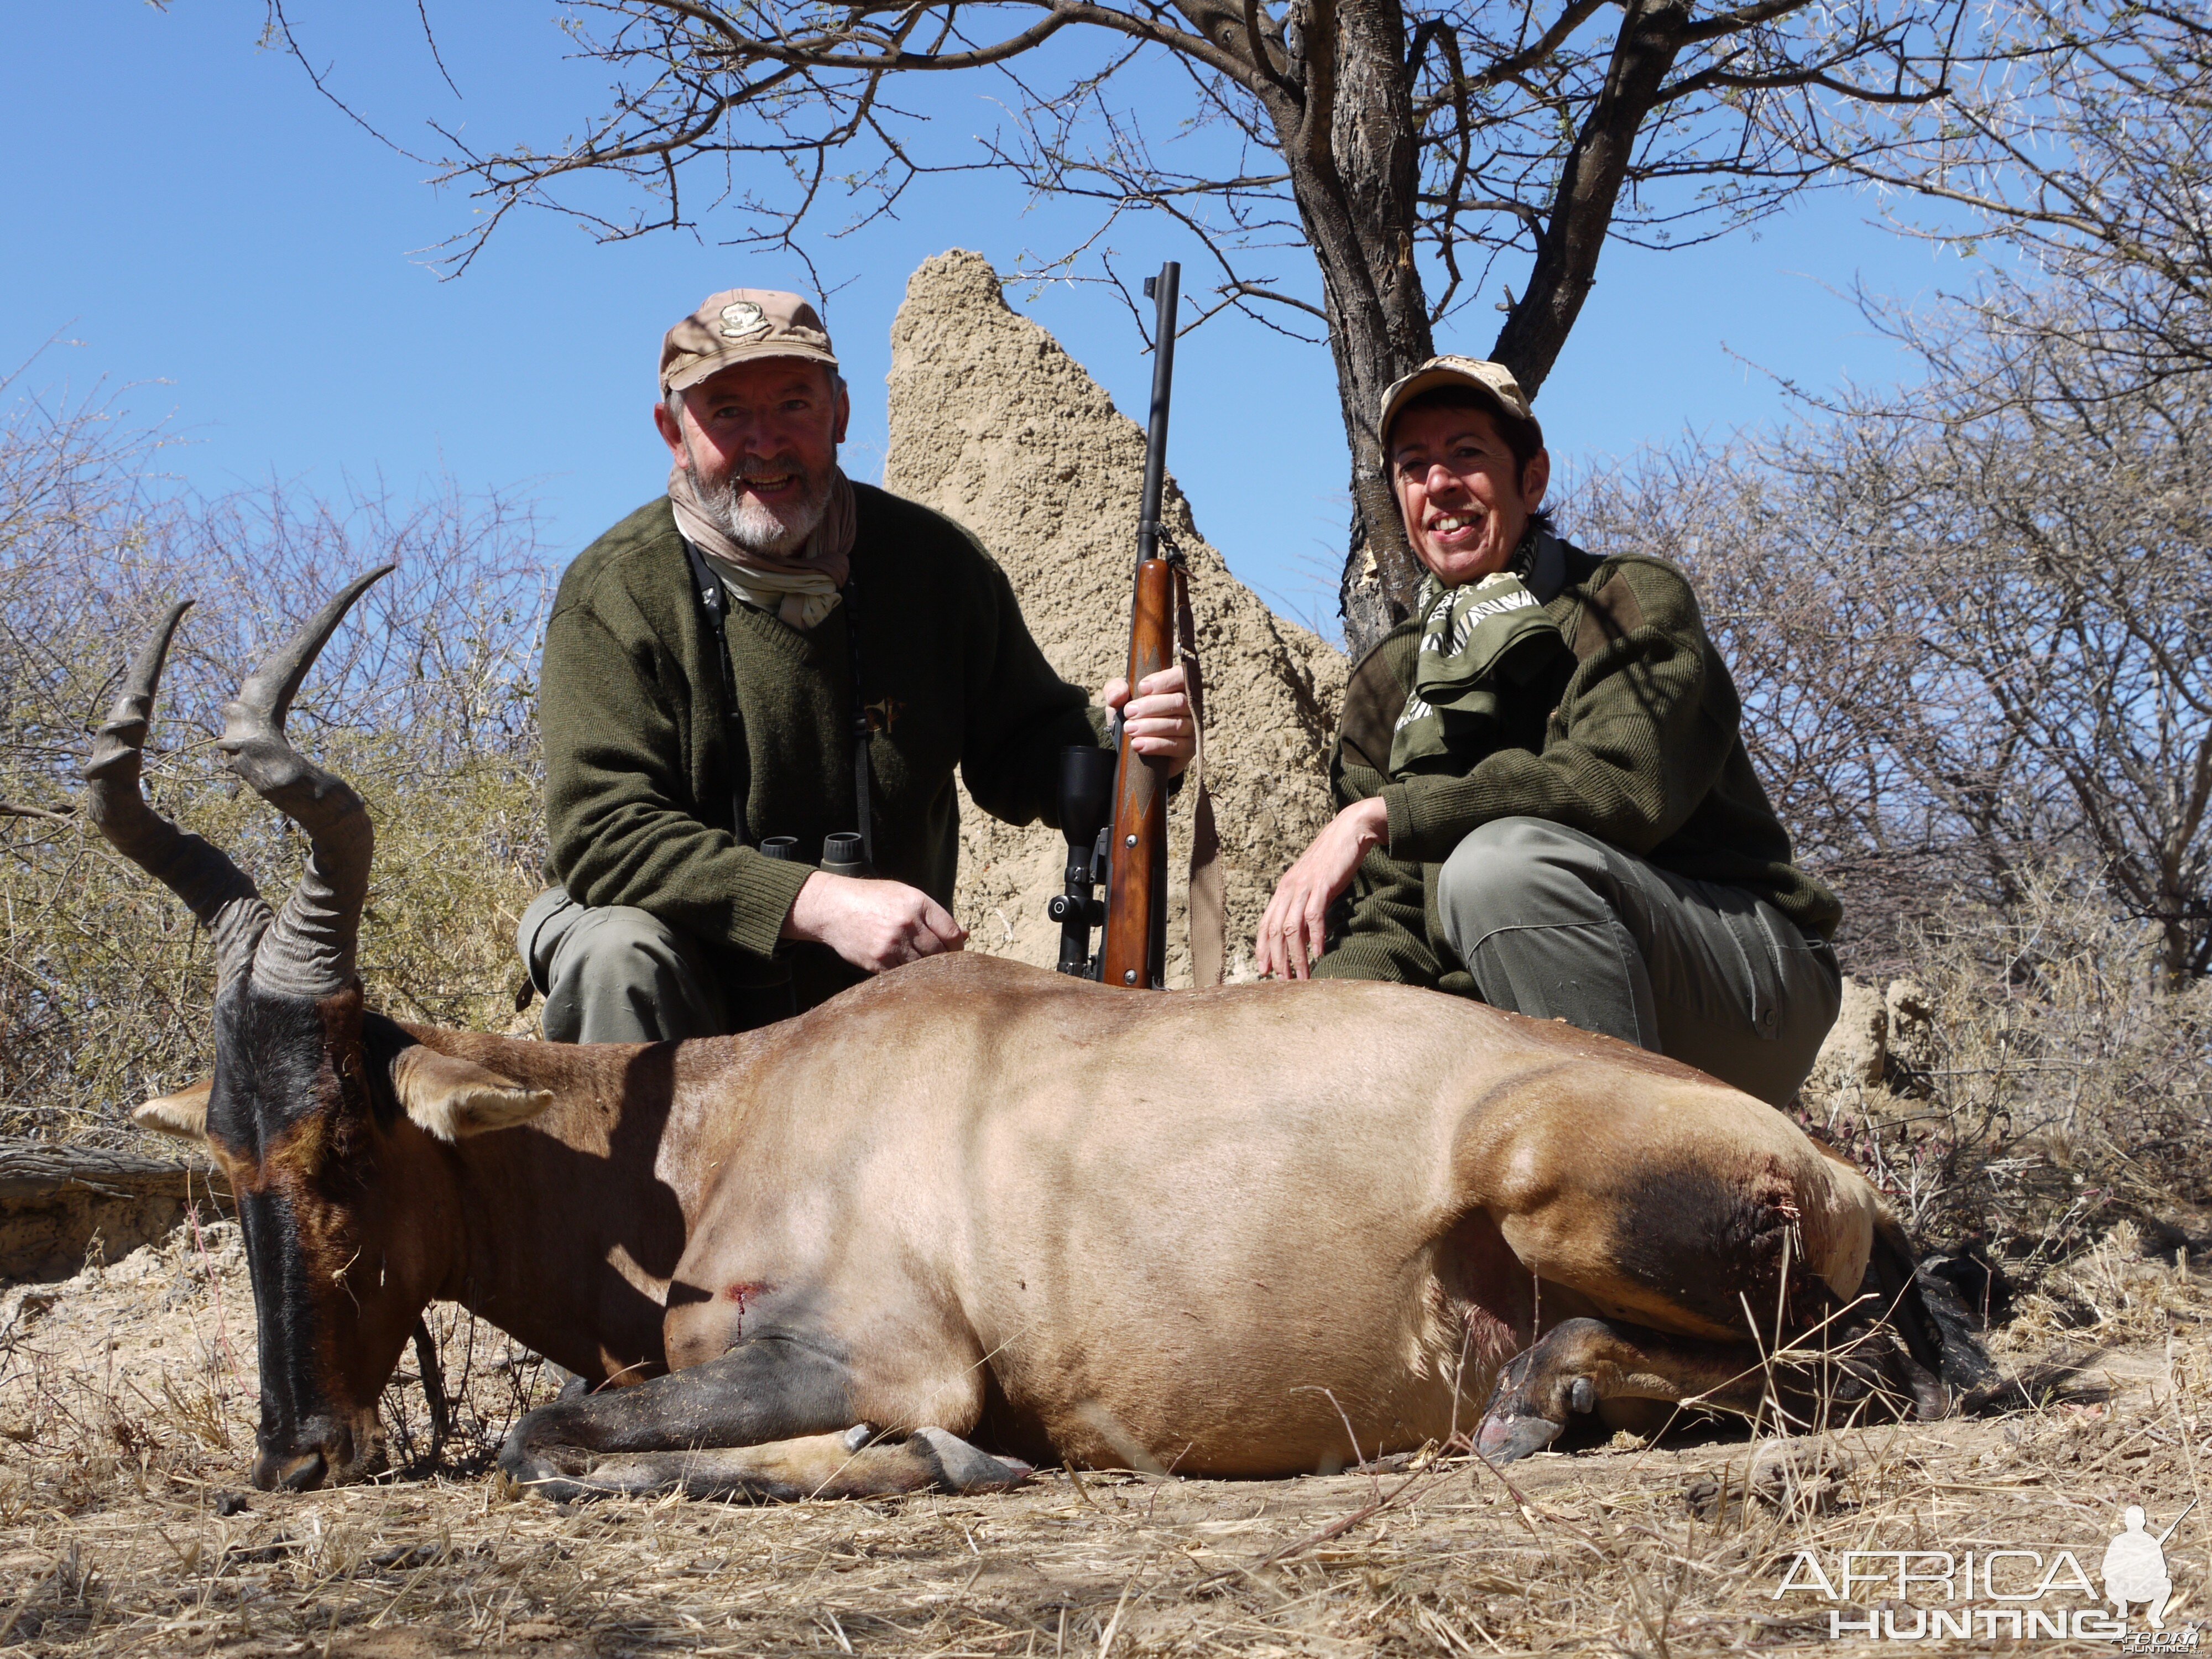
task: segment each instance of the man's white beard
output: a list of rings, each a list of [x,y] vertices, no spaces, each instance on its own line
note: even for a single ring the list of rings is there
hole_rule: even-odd
[[[779,514],[742,491],[743,479],[732,476],[711,485],[702,482],[698,495],[703,509],[739,548],[759,557],[784,558],[799,550],[821,522],[829,501],[830,479],[827,471],[818,476],[805,475],[806,494]]]

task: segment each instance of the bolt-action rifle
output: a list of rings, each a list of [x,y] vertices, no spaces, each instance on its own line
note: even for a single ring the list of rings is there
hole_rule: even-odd
[[[1059,971],[1117,986],[1158,988],[1164,985],[1167,898],[1168,765],[1133,753],[1123,720],[1117,716],[1112,750],[1072,746],[1062,752],[1060,823],[1069,849],[1065,891],[1052,901],[1048,912],[1063,928]],[[1187,608],[1187,572],[1181,551],[1170,543],[1164,555],[1160,525],[1179,289],[1180,264],[1170,261],[1145,283],[1145,295],[1156,301],[1155,362],[1138,535],[1127,680],[1131,690],[1175,660],[1176,615]],[[1097,956],[1091,951],[1091,931],[1103,927],[1103,940]],[[1093,895],[1102,882],[1107,890],[1103,901]]]

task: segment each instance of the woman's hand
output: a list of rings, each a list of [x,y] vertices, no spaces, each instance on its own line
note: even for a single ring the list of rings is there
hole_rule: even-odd
[[[1187,693],[1184,666],[1180,663],[1146,677],[1132,701],[1126,679],[1119,678],[1109,682],[1101,692],[1100,703],[1110,711],[1121,711],[1133,750],[1148,759],[1167,759],[1170,776],[1180,775],[1189,764],[1196,750],[1197,735],[1192,708]]]
[[[1255,946],[1259,974],[1298,979],[1310,977],[1310,963],[1324,949],[1327,912],[1350,885],[1365,854],[1388,840],[1388,812],[1384,800],[1376,796],[1354,804],[1337,815],[1281,879],[1263,916]]]

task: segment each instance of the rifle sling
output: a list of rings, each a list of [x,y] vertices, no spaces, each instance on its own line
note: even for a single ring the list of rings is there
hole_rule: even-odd
[[[733,670],[730,660],[726,624],[726,590],[688,538],[680,538],[714,642],[725,700],[725,720],[734,724],[738,711]],[[739,772],[732,756],[731,805],[732,832],[740,845],[751,845]]]
[[[1183,665],[1197,744],[1188,776],[1195,786],[1187,913],[1194,988],[1203,988],[1221,984],[1225,968],[1225,882],[1219,860],[1220,842],[1211,794],[1205,776],[1205,711],[1202,673],[1196,649],[1194,623],[1186,580],[1176,582],[1176,650]]]

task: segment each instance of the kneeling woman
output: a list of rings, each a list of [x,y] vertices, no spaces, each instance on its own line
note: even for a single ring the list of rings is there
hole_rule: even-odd
[[[1555,536],[1541,506],[1550,471],[1540,429],[1511,373],[1494,363],[1447,356],[1431,360],[1385,392],[1377,431],[1408,540],[1426,571],[1416,616],[1386,637],[1353,670],[1330,769],[1339,814],[1281,880],[1256,941],[1260,970],[1287,976],[1381,979],[1432,987],[1539,1018],[1555,1018],[1673,1056],[1771,1103],[1787,1101],[1802,1080],[1838,1008],[1839,972],[1829,942],[1841,910],[1835,895],[1801,870],[1741,744],[1739,700],[1682,573],[1642,555],[1595,558]]]

